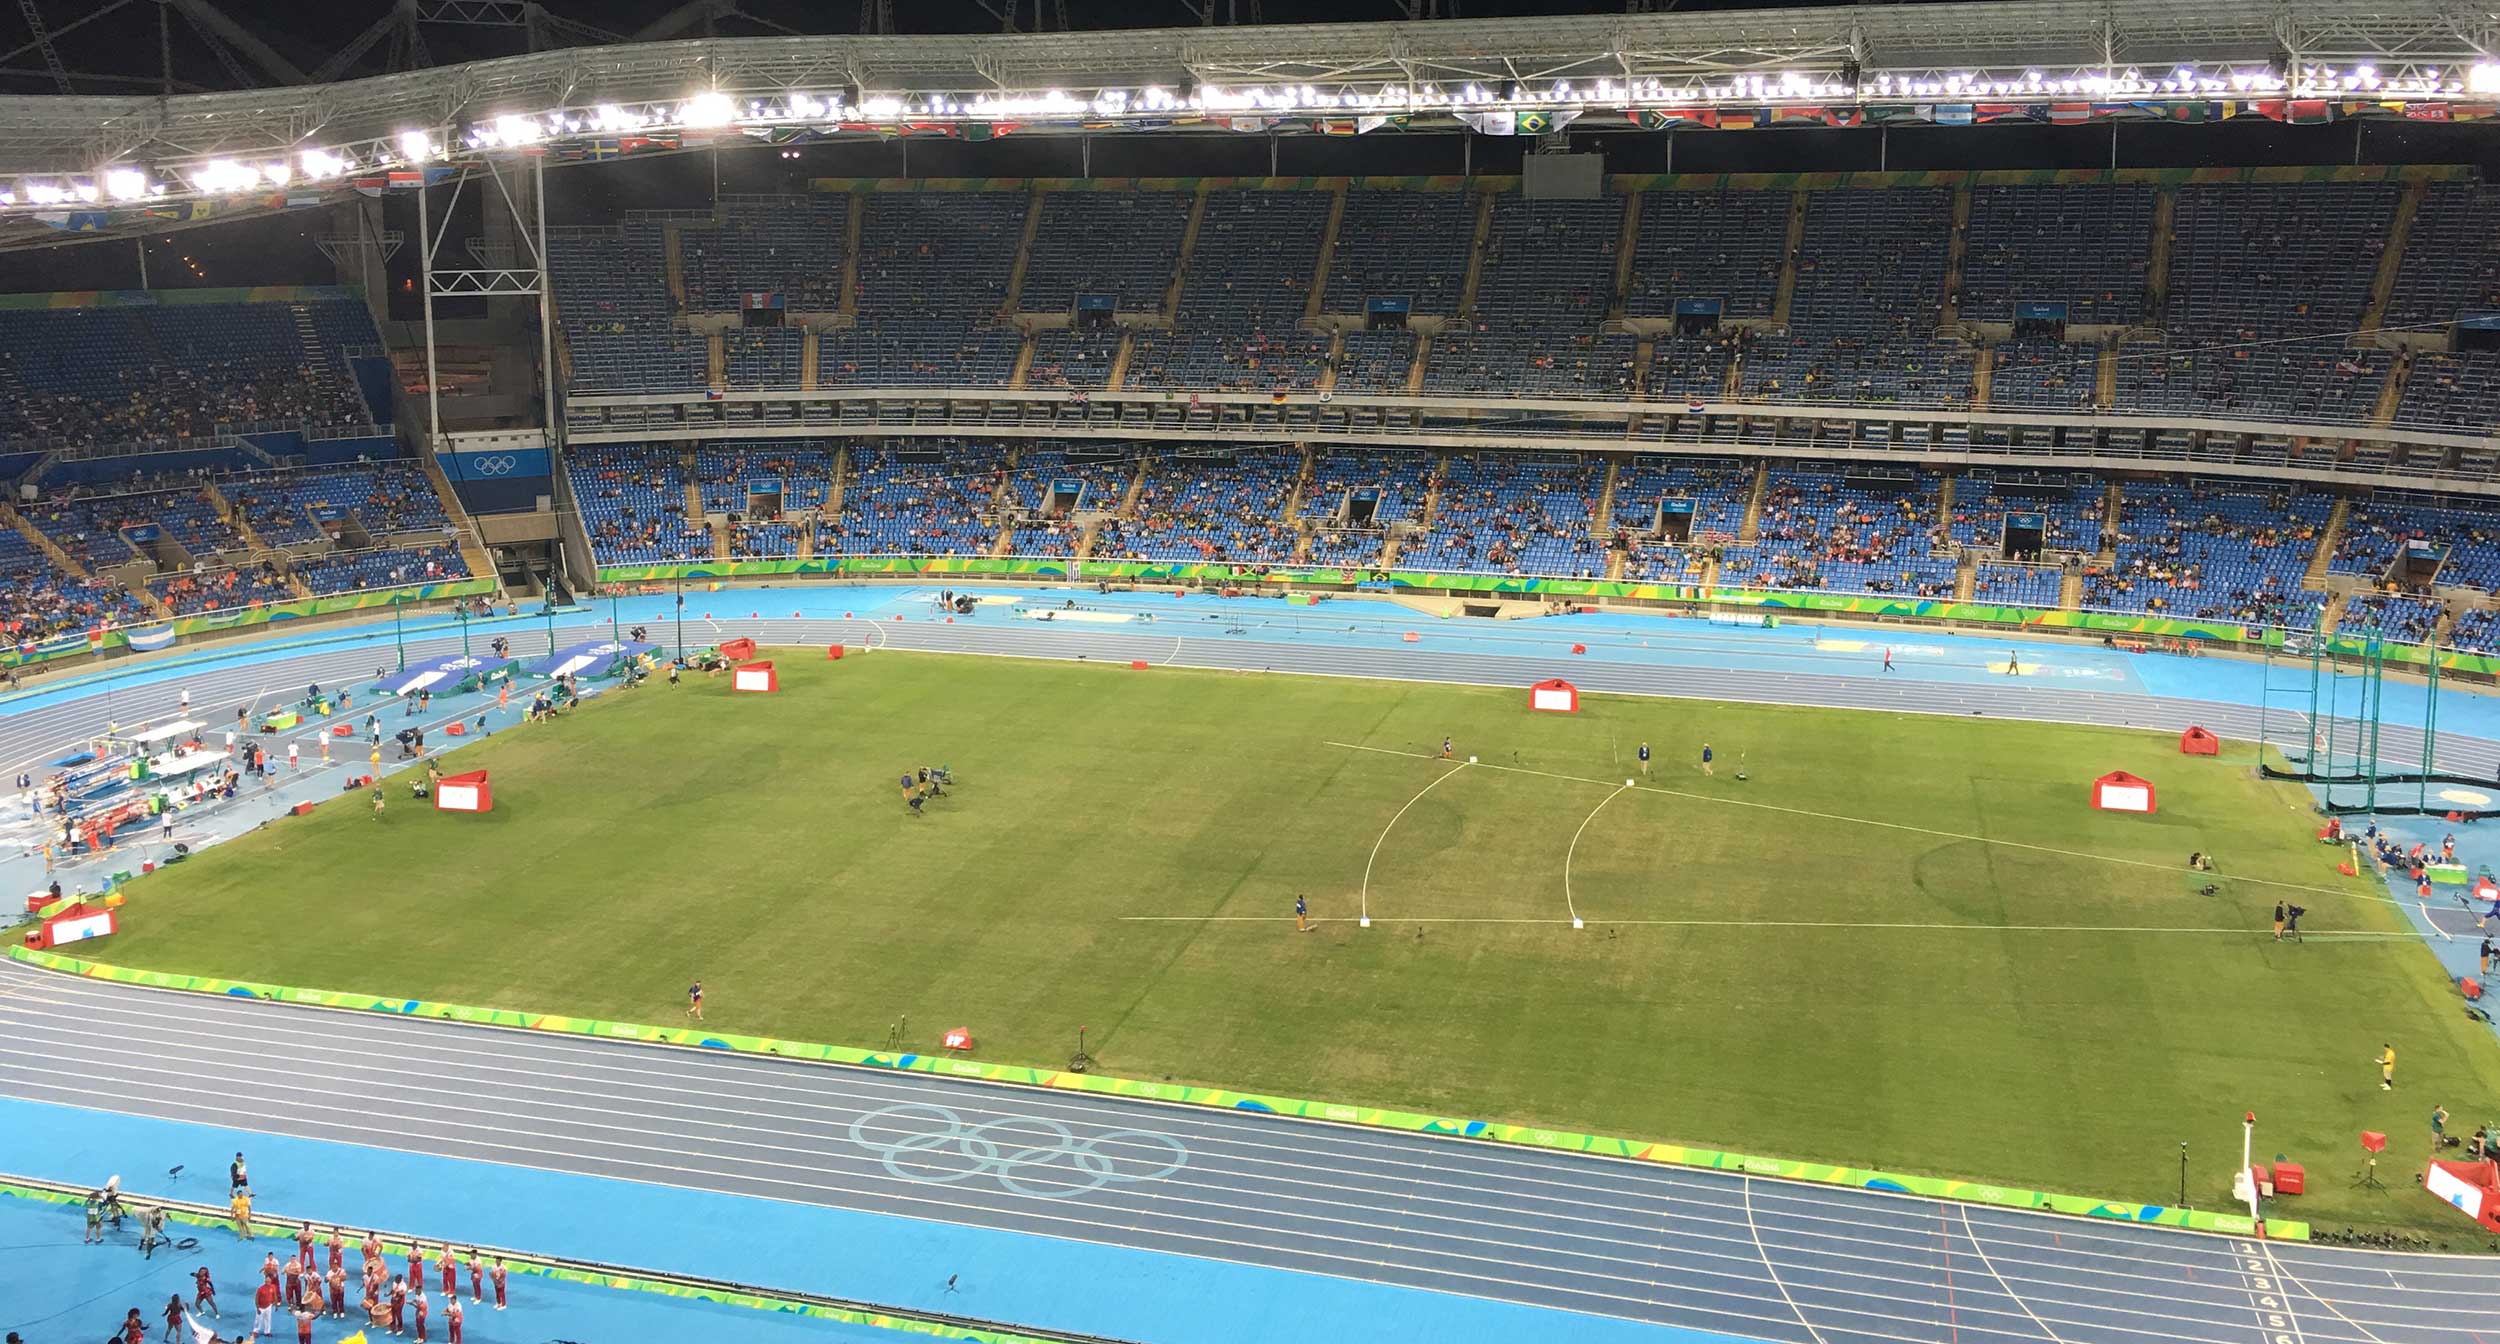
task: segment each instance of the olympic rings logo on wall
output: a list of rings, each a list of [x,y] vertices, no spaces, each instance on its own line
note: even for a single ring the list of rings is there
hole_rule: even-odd
[[[914,1101],[863,1114],[848,1127],[851,1141],[878,1157],[890,1175],[917,1183],[948,1185],[988,1174],[1010,1193],[1059,1200],[1088,1194],[1112,1185],[1150,1182],[1173,1175],[1187,1165],[1189,1151],[1177,1138],[1149,1131],[1126,1129],[1105,1131],[1080,1140],[1066,1123],[1040,1117],[1008,1116],[969,1126],[957,1111],[942,1105]]]
[[[490,456],[478,456],[470,459],[468,465],[469,474],[484,477],[497,477],[512,474],[519,464],[516,456],[509,454]]]

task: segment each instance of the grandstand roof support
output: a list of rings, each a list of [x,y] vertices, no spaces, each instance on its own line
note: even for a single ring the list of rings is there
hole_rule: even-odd
[[[282,84],[301,85],[310,82],[309,76],[206,0],[165,0],[212,40],[212,45],[222,44],[240,52],[266,73]]]
[[[514,221],[529,220],[529,227],[513,230],[518,246],[511,259],[527,264],[444,269],[438,265],[453,214],[468,177],[454,177],[451,198],[443,207],[443,225],[438,231],[431,222],[430,186],[417,187],[420,252],[420,284],[427,379],[427,444],[430,452],[442,444],[438,379],[435,304],[441,298],[536,298],[540,330],[539,389],[551,444],[559,435],[552,352],[552,287],[548,271],[545,234],[547,209],[543,158],[527,160],[527,189],[516,199],[507,177],[522,178],[523,162],[488,163],[482,175],[497,193]],[[493,256],[506,244],[489,244],[486,255]]]

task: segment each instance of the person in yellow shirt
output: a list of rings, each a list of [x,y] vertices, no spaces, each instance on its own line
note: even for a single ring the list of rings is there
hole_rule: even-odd
[[[234,1193],[230,1202],[230,1210],[240,1239],[249,1240],[253,1238],[251,1223],[251,1197],[247,1188],[239,1188]]]
[[[2377,1061],[2382,1071],[2382,1090],[2392,1090],[2396,1055],[2392,1045],[2383,1043],[2382,1052]]]

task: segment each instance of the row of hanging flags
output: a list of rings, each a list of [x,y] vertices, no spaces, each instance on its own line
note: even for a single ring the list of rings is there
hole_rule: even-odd
[[[2310,126],[2348,119],[2394,119],[2421,122],[2472,122],[2500,117],[2500,104],[2308,99],[2208,100],[2204,101],[1897,103],[1833,106],[1643,108],[1598,112],[1569,109],[1507,109],[1451,113],[1453,122],[1487,136],[1547,135],[1571,126],[1629,122],[1640,130],[1853,127],[1863,126],[2028,124],[2070,126],[2123,122],[2201,124],[2250,119]],[[595,137],[532,146],[516,153],[565,161],[603,161],[647,152],[726,147],[750,143],[785,145],[858,134],[930,136],[969,141],[991,141],[1034,126],[1002,122],[845,123],[819,127],[774,126]],[[164,203],[142,207],[39,212],[32,217],[60,231],[97,232],[125,226],[197,221],[221,213],[314,207],[330,199],[324,189],[298,188],[257,197]],[[1260,116],[1183,117],[1152,121],[1077,121],[1073,129],[1110,132],[1218,126],[1242,132],[1353,136],[1414,127],[1406,115],[1365,115],[1352,117]],[[345,178],[343,186],[367,197],[437,185],[460,171],[451,164]],[[1427,116],[1425,129],[1451,124]]]

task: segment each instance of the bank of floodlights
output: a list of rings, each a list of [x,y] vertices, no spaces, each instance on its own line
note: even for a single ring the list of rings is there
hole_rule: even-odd
[[[2261,98],[2425,101],[2500,96],[2500,62],[2416,67],[2388,76],[2369,64],[2248,64],[2178,65],[2165,69],[2027,69],[2018,73],[1800,69],[1738,72],[1675,80],[1636,76],[1520,81],[1191,82],[1184,85],[967,92],[877,91],[853,84],[839,91],[747,93],[708,87],[673,100],[506,112],[451,126],[405,128],[382,137],[297,149],[288,153],[104,164],[85,174],[0,177],[0,212],[121,206],[325,190],[350,185],[363,189],[415,186],[489,157],[538,153],[604,139],[671,137],[668,143],[724,143],[743,133],[798,128],[833,134],[895,134],[974,123],[1113,130],[1200,118],[1264,129],[1261,119],[1284,117],[1395,117],[1430,125],[1461,116],[1510,111],[1578,114],[1635,110],[2064,99],[2110,102]]]

